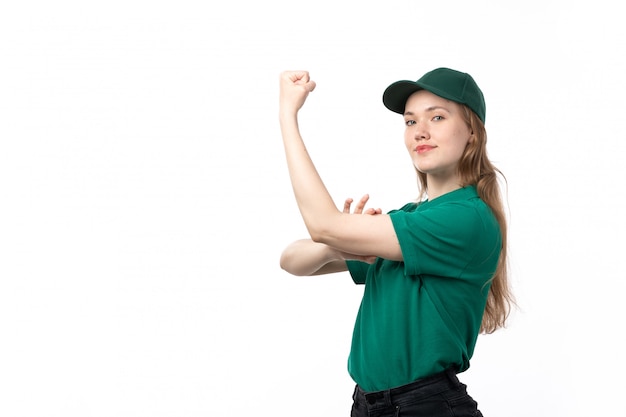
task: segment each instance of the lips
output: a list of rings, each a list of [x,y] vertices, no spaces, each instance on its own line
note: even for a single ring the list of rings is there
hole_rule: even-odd
[[[420,145],[415,148],[416,152],[419,154],[427,152],[435,148],[433,147],[435,146],[425,145]]]

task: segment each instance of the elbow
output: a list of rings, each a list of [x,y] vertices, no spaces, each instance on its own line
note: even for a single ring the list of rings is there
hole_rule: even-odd
[[[286,249],[285,251],[283,251],[280,257],[279,264],[281,269],[287,272],[290,272],[289,268],[290,264],[288,254]]]
[[[312,241],[316,243],[324,243],[323,235],[322,235],[318,233],[311,233],[311,232],[309,233]]]
[[[287,272],[291,272],[289,270],[289,259],[285,252],[284,250],[280,257],[279,264],[281,269]]]
[[[313,226],[308,226],[307,229],[309,234],[312,241],[317,243],[328,244],[328,238],[329,234],[327,230],[323,228],[318,225]]]
[[[333,213],[320,214],[305,218],[305,224],[309,235],[312,241],[317,243],[326,244],[332,243],[334,237],[338,229],[342,226],[345,214],[338,212],[331,212]]]
[[[290,248],[286,248],[282,253],[280,257],[279,264],[281,269],[292,275],[297,276],[302,276],[303,274],[298,270],[297,265],[294,258],[295,254],[293,252]]]

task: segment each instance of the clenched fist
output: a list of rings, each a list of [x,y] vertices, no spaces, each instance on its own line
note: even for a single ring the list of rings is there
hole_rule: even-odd
[[[281,73],[280,78],[280,91],[279,104],[281,113],[295,115],[304,103],[309,93],[315,89],[316,83],[310,79],[308,71],[286,71]]]

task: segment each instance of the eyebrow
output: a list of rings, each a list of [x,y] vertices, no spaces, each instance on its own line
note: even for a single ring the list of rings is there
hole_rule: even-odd
[[[440,106],[431,106],[427,108],[426,107],[425,112],[431,112],[435,110],[443,110],[447,112],[448,113],[450,113],[450,110],[444,107]],[[405,112],[404,115],[411,115],[409,116],[415,115],[415,113],[408,111],[409,112]]]

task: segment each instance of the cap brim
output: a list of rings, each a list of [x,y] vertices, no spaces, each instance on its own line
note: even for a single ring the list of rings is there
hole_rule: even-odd
[[[415,82],[416,81],[401,80],[390,85],[383,93],[383,104],[390,110],[400,114],[404,114],[406,102],[411,95],[415,92],[423,89],[425,89]]]
[[[383,93],[383,104],[390,110],[400,114],[404,114],[406,103],[410,96],[417,91],[422,90],[426,90],[440,97],[460,103],[464,103],[462,100],[432,86],[416,81],[401,80],[390,85]]]

